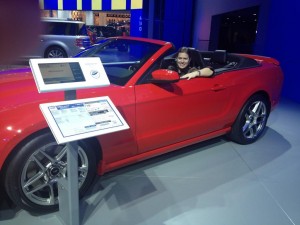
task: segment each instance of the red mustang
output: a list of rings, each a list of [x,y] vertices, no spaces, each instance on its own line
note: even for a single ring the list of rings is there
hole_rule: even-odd
[[[227,135],[229,139],[241,144],[248,144],[257,140],[265,130],[269,114],[278,103],[283,81],[283,75],[278,61],[268,57],[227,53],[223,51],[205,52],[190,49],[193,54],[193,65],[199,67],[210,66],[215,68],[215,74],[211,77],[180,80],[177,72],[167,70],[166,65],[174,63],[174,46],[169,42],[140,38],[124,37],[106,39],[81,53],[77,57],[100,57],[111,84],[107,87],[77,90],[77,99],[105,96],[109,96],[128,124],[130,129],[86,139],[79,141],[78,164],[79,187],[81,196],[87,190],[96,174],[101,175],[111,170],[218,136]],[[28,211],[41,212],[50,212],[58,209],[57,177],[67,176],[66,165],[66,146],[57,144],[39,108],[40,103],[64,101],[64,92],[44,93],[39,94],[30,69],[19,69],[0,73],[0,157],[1,181],[8,195],[16,205]]]

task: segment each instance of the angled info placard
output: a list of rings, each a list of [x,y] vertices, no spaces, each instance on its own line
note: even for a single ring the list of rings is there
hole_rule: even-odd
[[[112,102],[108,96],[102,97],[65,101],[40,104],[40,108],[58,144],[87,138],[100,135],[127,129],[130,128],[126,122]]]

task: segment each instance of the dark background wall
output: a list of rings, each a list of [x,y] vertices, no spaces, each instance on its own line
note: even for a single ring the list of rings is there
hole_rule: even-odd
[[[144,23],[148,24],[147,29],[143,34],[144,37],[150,37],[155,39],[159,39],[172,42],[176,48],[183,46],[192,46],[192,39],[195,1],[193,0],[184,0],[186,1],[178,0],[143,0],[143,15]]]
[[[200,40],[211,39],[209,36],[212,16],[249,7],[259,7],[259,13],[257,27],[257,33],[253,48],[253,54],[263,55],[276,58],[280,61],[285,77],[282,94],[282,96],[289,98],[300,103],[300,92],[299,87],[300,78],[297,67],[300,60],[299,52],[300,50],[300,37],[297,28],[300,21],[300,2],[295,0],[287,0],[283,1],[271,0],[246,0],[242,1],[230,0],[212,0],[210,1],[199,1],[196,8],[196,15],[200,15],[195,20],[195,24],[194,29],[199,33],[193,39],[193,45],[196,47],[205,49],[207,43]]]
[[[285,76],[283,91],[282,95],[298,102],[300,102],[300,74],[298,70],[298,65],[300,65],[300,35],[298,29],[300,21],[300,1],[292,0],[278,1],[272,0],[270,6],[270,11],[269,16],[265,22],[266,24],[265,28],[266,30],[264,45],[257,46],[256,52],[269,56],[277,58],[281,63]]]

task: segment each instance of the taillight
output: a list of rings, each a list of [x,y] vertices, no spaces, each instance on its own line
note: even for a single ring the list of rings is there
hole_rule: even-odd
[[[90,46],[91,44],[90,39],[88,38],[77,38],[75,42],[75,45],[78,47],[83,47],[85,48]]]

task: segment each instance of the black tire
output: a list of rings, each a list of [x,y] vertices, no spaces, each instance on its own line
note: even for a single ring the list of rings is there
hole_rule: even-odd
[[[264,96],[260,95],[254,95],[249,98],[245,105],[244,105],[232,127],[232,129],[228,136],[231,140],[240,144],[250,144],[254,142],[262,135],[265,130],[270,111],[270,105],[268,100]]]
[[[22,209],[38,214],[52,212],[58,210],[59,199],[58,201],[57,178],[63,176],[67,176],[67,168],[66,145],[64,144],[58,145],[51,132],[43,132],[28,141],[18,149],[6,168],[4,181],[5,189],[8,195],[13,202]],[[96,156],[93,149],[85,142],[78,142],[79,147],[78,154],[78,165],[79,193],[81,197],[87,191],[95,176],[96,172]]]
[[[68,57],[67,54],[63,48],[56,46],[52,46],[48,48],[45,53],[45,58],[66,58]]]

